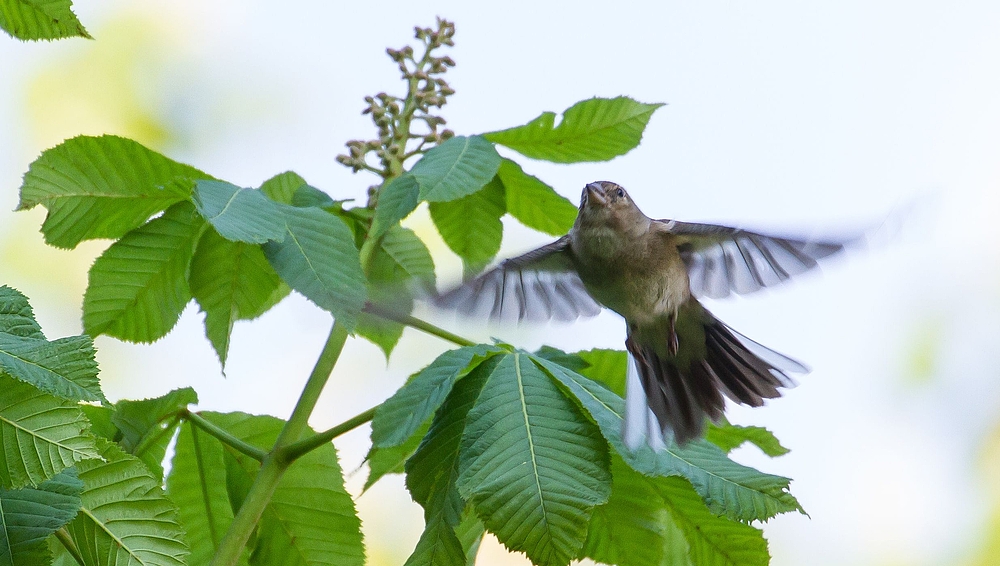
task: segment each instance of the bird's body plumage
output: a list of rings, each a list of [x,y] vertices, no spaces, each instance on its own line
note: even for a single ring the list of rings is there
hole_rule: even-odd
[[[580,212],[571,231],[559,240],[510,260],[437,298],[438,303],[471,313],[484,312],[493,319],[538,320],[553,318],[564,320],[597,314],[603,305],[626,319],[630,372],[624,436],[633,447],[644,439],[655,446],[672,439],[681,444],[702,435],[706,417],[717,422],[722,416],[726,398],[756,407],[793,383],[788,374],[808,371],[803,365],[746,338],[726,326],[701,305],[696,296],[721,297],[734,293],[747,293],[777,283],[816,265],[816,260],[840,250],[844,244],[775,237],[723,226],[651,219],[641,212],[621,186],[607,181],[588,184],[582,194]]]

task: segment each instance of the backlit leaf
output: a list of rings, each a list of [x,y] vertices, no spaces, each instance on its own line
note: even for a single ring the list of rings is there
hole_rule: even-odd
[[[455,200],[444,202],[432,202],[429,206],[430,214],[441,236],[452,251],[462,258],[467,267],[475,271],[486,265],[499,251],[504,227],[500,219],[505,212],[503,184],[493,180],[480,190],[474,193]]]
[[[83,483],[78,479],[76,470],[69,468],[33,488],[10,490],[0,488],[0,564],[7,566],[39,566],[47,563],[50,558],[46,543],[46,538],[74,518],[80,508]]]
[[[76,465],[84,485],[81,511],[66,528],[83,558],[85,566],[104,566],[108,564],[140,564],[154,566],[184,566],[189,551],[184,541],[184,533],[177,521],[177,508],[164,494],[159,482],[137,458],[121,451],[115,444],[99,438],[98,443],[104,461],[94,459],[81,462]]]
[[[72,10],[72,0],[0,0],[0,28],[16,38],[24,40],[49,40],[74,37],[92,38]]]
[[[419,200],[438,202],[454,200],[471,194],[477,191],[493,179],[500,165],[500,157],[493,145],[480,136],[455,136],[426,152],[410,171],[410,175],[416,180],[419,186]]]
[[[162,337],[172,329],[191,296],[187,278],[189,264],[204,222],[195,214],[193,205],[188,201],[173,206],[162,215],[128,234],[112,245],[96,260],[89,273],[88,287],[84,297],[84,329],[90,335],[104,334],[133,342],[152,342]]]
[[[17,488],[29,485],[36,486],[76,463],[89,458],[99,458],[94,437],[89,434],[87,420],[78,405],[49,395],[30,385],[0,374],[0,444],[2,448],[0,463],[0,487]]]
[[[42,228],[46,241],[52,245],[65,248],[75,247],[80,241],[97,238],[120,238],[130,231],[142,225],[153,215],[189,197],[196,179],[211,179],[208,175],[189,166],[173,161],[129,139],[107,135],[97,137],[81,136],[70,139],[43,153],[30,167],[21,186],[18,210],[25,210],[41,204],[49,210]]]
[[[366,299],[365,278],[360,263],[359,254],[350,229],[338,217],[317,208],[301,208],[285,207],[286,228],[289,234],[281,242],[271,241],[263,245],[264,253],[273,268],[289,286],[334,315],[339,323],[349,329],[353,327]]]
[[[606,161],[628,152],[639,144],[644,130],[653,112],[664,104],[644,104],[627,97],[618,97],[612,99],[594,98],[578,102],[565,111],[559,125],[555,124],[556,115],[552,112],[546,112],[525,125],[482,135],[488,140],[508,147],[528,157],[560,163],[568,163],[590,161]]]
[[[526,226],[554,236],[560,236],[568,232],[574,223],[579,210],[571,202],[539,179],[524,172],[519,164],[504,158],[498,171],[497,176],[503,185],[507,212]]]
[[[192,199],[200,215],[211,224],[219,234],[228,240],[257,244],[261,244],[270,240],[282,240],[285,235],[285,228],[280,207],[258,190],[238,187],[229,183],[213,180],[201,180],[196,182]]]

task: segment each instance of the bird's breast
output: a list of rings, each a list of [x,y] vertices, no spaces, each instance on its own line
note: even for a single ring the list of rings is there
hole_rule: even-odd
[[[589,232],[586,238],[577,238],[572,247],[578,272],[585,286],[594,299],[606,307],[617,312],[631,323],[642,324],[645,320],[653,321],[677,310],[690,296],[687,270],[669,235],[650,233],[634,238],[624,238],[613,231]]]

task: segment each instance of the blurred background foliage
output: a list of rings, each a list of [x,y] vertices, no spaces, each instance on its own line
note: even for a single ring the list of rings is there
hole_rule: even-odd
[[[453,100],[445,110],[451,129],[467,134],[507,127],[590,96],[628,95],[671,103],[652,123],[640,150],[607,164],[562,167],[542,164],[531,170],[573,200],[584,182],[608,178],[625,184],[651,215],[762,226],[851,228],[891,218],[869,251],[830,266],[826,274],[764,297],[710,305],[719,316],[753,337],[810,362],[815,370],[790,397],[759,411],[734,410],[732,422],[770,426],[793,452],[771,464],[749,448],[736,453],[746,463],[796,478],[793,490],[813,518],[782,516],[765,526],[775,565],[809,564],[986,566],[1000,563],[1000,230],[995,217],[1000,208],[1000,38],[1000,8],[982,1],[946,9],[927,3],[849,3],[823,8],[781,2],[742,6],[639,3],[608,13],[607,5],[580,4],[571,12],[526,3],[503,10],[441,2],[432,10],[395,2],[345,11],[319,2],[287,7],[231,0],[216,3],[95,1],[74,4],[95,41],[73,39],[52,43],[0,41],[0,203],[13,210],[21,175],[42,150],[74,135],[111,133],[133,138],[164,154],[248,186],[291,168],[336,198],[362,198],[372,179],[353,177],[333,160],[346,140],[369,135],[361,111],[363,94],[394,87],[395,69],[383,53],[438,14],[457,21]],[[168,338],[148,348],[97,339],[105,389],[111,399],[156,396],[174,387],[195,385],[205,408],[286,415],[299,386],[282,387],[281,380],[303,378],[324,334],[325,314],[296,297],[251,325],[238,325],[225,380],[191,308]],[[90,241],[70,253],[45,246],[38,231],[43,210],[0,214],[0,281],[28,294],[43,326],[54,336],[77,334],[86,270],[107,243]],[[386,398],[413,370],[447,345],[409,331],[387,365],[375,346],[352,339],[314,426],[322,428]],[[420,533],[421,513],[398,481],[386,481],[358,498],[372,564],[401,564]],[[485,328],[444,321],[472,336],[497,335],[528,349],[545,342],[570,350],[621,346],[621,323],[610,315],[573,327]],[[460,262],[448,254],[422,208],[405,223],[427,238],[445,282],[460,273]],[[352,493],[360,493],[366,438],[358,431],[339,441]],[[545,237],[509,224],[502,257],[530,247]],[[493,543],[482,549],[480,564],[527,564]]]

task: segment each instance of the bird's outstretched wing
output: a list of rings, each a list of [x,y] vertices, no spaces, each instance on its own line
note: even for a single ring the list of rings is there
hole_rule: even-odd
[[[552,319],[567,321],[599,314],[601,308],[588,294],[574,267],[570,254],[568,237],[563,237],[555,242],[502,262],[494,268],[459,286],[435,297],[433,301],[437,306],[453,309],[468,317],[486,317],[496,321],[542,321]]]
[[[676,236],[679,252],[688,269],[691,291],[694,295],[715,298],[726,297],[732,293],[747,294],[784,281],[792,276],[815,267],[818,260],[842,250],[848,241],[825,241],[769,236],[741,229],[709,224],[689,223],[659,219],[661,229]]]

